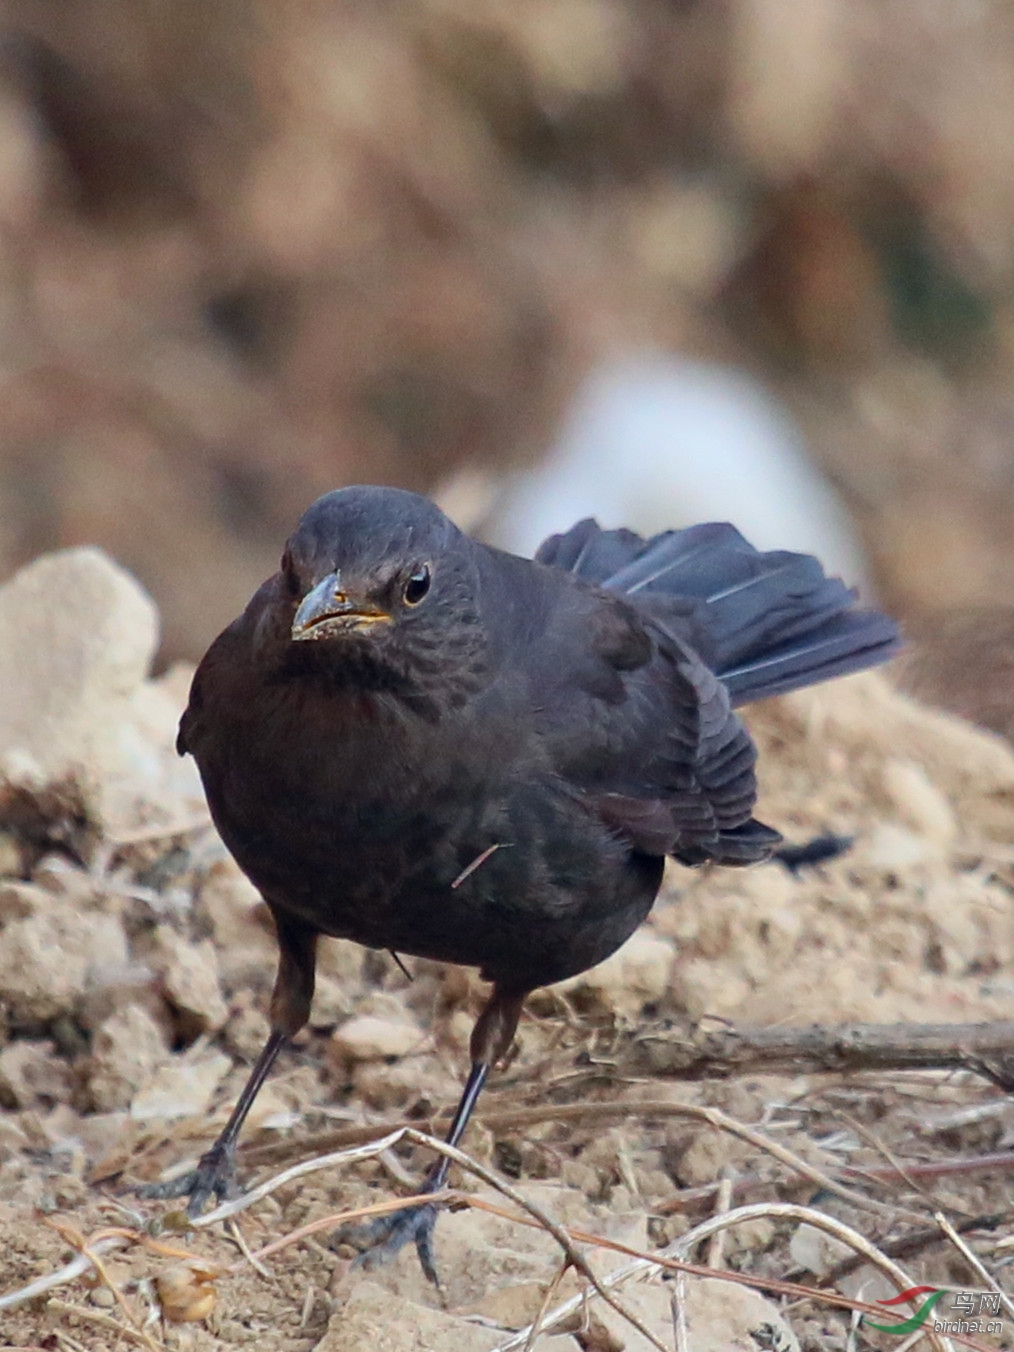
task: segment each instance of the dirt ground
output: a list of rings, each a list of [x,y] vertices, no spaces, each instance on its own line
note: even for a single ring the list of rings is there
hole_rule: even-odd
[[[621,1052],[634,1033],[703,1026],[870,1022],[968,1023],[1009,1018],[1014,964],[1014,755],[1002,741],[895,693],[888,674],[852,678],[748,711],[761,756],[762,816],[795,842],[827,830],[855,837],[847,855],[794,875],[776,863],[741,872],[672,869],[649,924],[604,967],[531,999],[513,1062],[497,1074],[465,1143],[469,1156],[555,1220],[604,1242],[581,1247],[600,1276],[629,1262],[605,1241],[655,1253],[723,1209],[751,1207],[716,1240],[692,1243],[676,1256],[757,1280],[761,1294],[696,1276],[652,1275],[616,1287],[628,1319],[596,1296],[529,1346],[609,1352],[646,1348],[838,1350],[909,1345],[821,1298],[779,1292],[777,1281],[828,1286],[856,1301],[886,1300],[901,1286],[950,1287],[977,1300],[993,1279],[1008,1292],[1014,1188],[1014,1108],[1002,1090],[972,1072],[758,1074],[692,1083],[628,1073]],[[221,1126],[265,1031],[275,949],[262,906],[203,818],[197,784],[170,754],[172,723],[185,695],[186,671],[123,689],[150,755],[142,785],[134,747],[132,821],[111,763],[45,790],[7,755],[0,857],[0,986],[5,1004],[0,1063],[0,1300],[90,1249],[102,1266],[0,1311],[0,1346],[56,1349],[257,1347],[268,1352],[523,1348],[517,1332],[585,1289],[585,1277],[562,1268],[558,1241],[486,1181],[456,1173],[462,1196],[506,1214],[464,1206],[440,1217],[436,1242],[443,1293],[428,1286],[411,1251],[375,1271],[351,1267],[355,1247],[327,1218],[412,1192],[431,1156],[413,1143],[284,1182],[229,1224],[183,1232],[176,1204],[139,1199],[134,1187],[194,1158]],[[386,955],[327,942],[312,1026],[286,1055],[258,1102],[239,1153],[243,1180],[265,1179],[298,1162],[380,1138],[402,1122],[438,1132],[458,1093],[481,984],[467,973],[409,960],[409,977]],[[869,1264],[837,1266],[852,1250],[800,1220],[800,1206],[899,1256],[895,1285]],[[1014,1316],[1001,1307],[997,1333],[967,1333],[952,1346],[1014,1347]],[[984,1265],[985,1277],[940,1229],[940,1212]]]

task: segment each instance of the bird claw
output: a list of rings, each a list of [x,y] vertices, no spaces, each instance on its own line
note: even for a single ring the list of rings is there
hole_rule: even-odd
[[[220,1202],[235,1196],[240,1192],[237,1176],[235,1152],[233,1147],[216,1143],[202,1156],[194,1169],[180,1176],[165,1182],[145,1185],[136,1190],[141,1197],[159,1199],[188,1198],[187,1213],[192,1219],[200,1214],[208,1200],[213,1198]]]
[[[353,1263],[353,1267],[369,1270],[389,1262],[410,1242],[414,1243],[424,1275],[440,1291],[441,1285],[436,1266],[433,1239],[434,1229],[439,1210],[439,1203],[428,1203],[387,1214],[342,1236],[357,1247],[366,1246]],[[427,1183],[422,1191],[434,1190],[437,1185]]]

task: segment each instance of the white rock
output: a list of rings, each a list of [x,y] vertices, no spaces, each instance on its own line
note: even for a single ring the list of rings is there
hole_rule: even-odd
[[[211,924],[222,980],[233,990],[262,985],[264,972],[272,972],[277,963],[278,949],[272,925],[261,918],[266,909],[258,891],[231,860],[223,857],[211,865],[201,885],[197,909]]]
[[[672,995],[677,1006],[696,1020],[709,1016],[721,1018],[733,1017],[750,996],[753,989],[735,962],[725,961],[716,962],[706,958],[691,957],[679,961],[675,966],[672,979]]]
[[[228,1008],[221,993],[217,952],[208,938],[197,942],[187,940],[168,925],[159,925],[155,932],[152,947],[145,957],[159,977],[161,987],[169,1001],[188,1024],[187,1034],[191,1036],[220,1029],[228,1019]]]
[[[17,881],[11,881],[0,885],[0,927],[14,920],[24,919],[40,910],[44,910],[48,907],[50,894],[36,885]]]
[[[90,813],[114,834],[158,812],[182,813],[184,800],[195,811],[201,797],[193,765],[178,763],[170,750],[179,708],[177,699],[159,684],[145,681],[158,640],[158,616],[153,602],[136,580],[99,550],[85,546],[37,558],[0,589],[0,780],[32,789],[73,783],[81,792]]]
[[[311,1027],[318,1028],[333,1027],[348,1019],[353,1014],[355,1005],[355,986],[350,990],[349,984],[336,981],[329,976],[318,971],[316,975],[310,1022]]]
[[[167,1024],[164,1002],[156,986],[154,973],[146,963],[131,961],[124,963],[103,959],[89,966],[87,985],[75,1007],[76,1018],[86,1028],[94,1030],[118,1009],[131,1004],[140,1004],[146,1007],[156,1020]]]
[[[0,1162],[5,1162],[38,1145],[37,1135],[30,1136],[18,1119],[19,1115],[11,1112],[0,1112]],[[18,1212],[19,1220],[22,1213]]]
[[[729,1134],[708,1130],[700,1130],[680,1154],[675,1167],[682,1185],[686,1187],[696,1187],[716,1182],[732,1164],[742,1159],[744,1152],[743,1144]]]
[[[168,1049],[160,1027],[151,1015],[139,1005],[128,1005],[111,1015],[94,1033],[89,1068],[89,1091],[94,1108],[100,1112],[129,1107],[137,1091],[150,1080],[155,1071],[168,1057]]]
[[[256,911],[263,904],[260,894],[231,859],[222,859],[209,868],[200,886],[199,903],[210,921],[217,944],[223,948],[244,947],[249,944],[270,947],[274,941],[257,918]]]
[[[316,1352],[362,1352],[365,1348],[377,1352],[421,1352],[425,1349],[438,1349],[442,1352],[488,1352],[503,1341],[502,1334],[441,1312],[426,1308],[396,1295],[371,1281],[360,1280],[349,1288],[347,1297],[332,1314],[327,1332],[316,1346]]]
[[[713,1278],[688,1280],[682,1313],[688,1333],[688,1345],[703,1352],[757,1352],[758,1347],[775,1348],[780,1352],[799,1352],[799,1343],[777,1306],[749,1288]]]
[[[0,1049],[0,1101],[9,1106],[24,1108],[32,1106],[37,1097],[45,1097],[58,1103],[70,1097],[70,1068],[67,1062],[58,1055],[53,1042],[16,1039]]]
[[[338,983],[361,983],[363,964],[365,951],[361,946],[351,941],[322,936],[317,949],[317,972],[326,976]]]
[[[106,716],[131,698],[146,676],[158,639],[156,606],[135,580],[97,548],[78,548],[45,555],[26,567],[0,589],[0,686],[5,692],[0,718],[0,762],[14,753],[35,762],[44,782],[56,782],[73,774],[79,767],[107,764],[119,735]]]
[[[401,1057],[421,1049],[422,1035],[416,1025],[364,1014],[351,1019],[338,1027],[332,1035],[332,1051],[340,1058],[350,1062],[377,1060]]]
[[[34,888],[9,888],[6,895],[19,897],[23,901],[37,893],[45,902],[30,914],[6,922],[0,932],[0,989],[16,1022],[44,1022],[72,1009],[88,983],[91,971],[109,963],[127,963],[126,937],[116,916],[68,903]]]
[[[136,1121],[149,1121],[207,1114],[219,1085],[232,1068],[232,1060],[222,1053],[204,1048],[196,1054],[185,1054],[160,1066],[130,1102],[130,1117]]]
[[[797,1264],[816,1276],[822,1277],[844,1259],[853,1257],[854,1252],[846,1243],[815,1226],[800,1224],[790,1238],[790,1254]]]
[[[441,1216],[434,1235],[437,1268],[441,1276],[448,1308],[455,1310],[477,1306],[494,1290],[509,1285],[545,1280],[559,1260],[555,1242],[545,1231],[520,1226],[504,1218],[464,1208]],[[408,1248],[392,1262],[373,1271],[370,1279],[392,1296],[428,1306],[433,1300],[433,1292],[422,1272],[415,1254]],[[556,1220],[588,1230],[594,1229],[586,1199],[578,1194],[560,1188],[534,1191],[533,1200],[545,1206]],[[407,1344],[415,1352],[435,1352],[445,1344],[421,1339],[418,1344]],[[482,1189],[479,1194],[496,1201],[488,1190]],[[527,1180],[524,1189],[527,1197],[530,1186]],[[561,1299],[570,1293],[564,1289]]]
[[[584,993],[622,1017],[637,1018],[645,1005],[659,1000],[668,992],[675,953],[673,944],[647,930],[639,930],[612,956],[596,966],[562,984],[563,991]]]
[[[623,1305],[647,1327],[664,1346],[672,1346],[673,1329],[671,1289],[657,1282],[629,1283],[622,1291]],[[653,1352],[653,1344],[618,1313],[600,1301],[595,1301],[588,1312],[599,1334],[592,1345],[597,1347],[622,1348],[624,1352]],[[690,1346],[703,1352],[725,1352],[725,1344],[692,1341]],[[584,1315],[582,1311],[572,1318],[569,1328],[579,1327]]]

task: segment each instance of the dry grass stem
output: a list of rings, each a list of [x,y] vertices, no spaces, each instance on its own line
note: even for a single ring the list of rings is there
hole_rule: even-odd
[[[419,1206],[446,1201],[456,1197],[456,1193],[448,1191],[420,1194],[411,1197],[390,1199],[384,1202],[361,1207],[339,1213],[334,1213],[310,1222],[256,1250],[250,1256],[252,1260],[259,1260],[322,1231],[330,1230],[349,1223]]]
[[[226,1234],[235,1244],[249,1264],[263,1277],[270,1278],[271,1273],[258,1259],[251,1251],[235,1218],[230,1218],[224,1222],[223,1228]]]
[[[530,1333],[522,1352],[531,1352],[540,1333],[544,1317],[549,1308],[563,1278],[570,1267],[569,1261],[564,1257],[557,1270],[544,1295],[535,1319],[530,1327]]]
[[[580,1272],[596,1293],[660,1352],[670,1352],[635,1314],[627,1310],[619,1300],[604,1288],[582,1254],[574,1245],[567,1230],[552,1219],[543,1209],[524,1197],[490,1170],[479,1164],[457,1148],[413,1129],[405,1131],[406,1138],[446,1156],[505,1196],[519,1208],[533,1217],[560,1245],[570,1265]]]
[[[9,1309],[40,1296],[83,1275],[94,1268],[94,1256],[124,1247],[129,1243],[128,1239],[122,1236],[114,1236],[89,1246],[89,1257],[79,1253],[77,1257],[53,1272],[40,1277],[23,1287],[0,1296],[0,1310]]]
[[[257,1185],[240,1196],[193,1220],[191,1229],[204,1229],[241,1212],[288,1183],[321,1170],[374,1157],[393,1146],[410,1134],[407,1129],[401,1128],[390,1133],[379,1141],[311,1158],[289,1168]]]
[[[691,1352],[689,1337],[689,1330],[686,1319],[686,1301],[688,1285],[688,1277],[686,1273],[681,1271],[675,1275],[675,1287],[671,1299],[671,1306],[675,1345],[675,1352]]]
[[[547,1109],[522,1110],[488,1116],[482,1121],[491,1129],[521,1128],[537,1121],[553,1120],[561,1123],[598,1116],[682,1117],[705,1122],[717,1129],[738,1137],[773,1157],[796,1173],[859,1209],[870,1211],[890,1219],[903,1218],[922,1222],[925,1218],[922,1214],[879,1202],[841,1184],[830,1175],[807,1162],[763,1133],[715,1108],[656,1101],[605,1104],[585,1103],[563,1105]]]
[[[707,1266],[716,1269],[724,1267],[724,1257],[725,1237],[729,1231],[723,1229],[716,1233],[709,1242],[709,1247],[707,1257]],[[715,1215],[728,1213],[731,1207],[732,1191],[732,1178],[725,1175],[720,1181],[715,1207]]]
[[[117,1304],[129,1322],[136,1326],[136,1321],[121,1290],[111,1277],[100,1253],[92,1249],[85,1238],[77,1229],[47,1217],[45,1222],[56,1230],[67,1243],[78,1249],[82,1258],[87,1259],[102,1283],[111,1291]]]
[[[76,1317],[97,1327],[113,1333],[118,1337],[149,1349],[149,1352],[163,1352],[164,1345],[157,1343],[145,1332],[120,1323],[107,1314],[53,1297],[47,1303],[47,1311]]]
[[[898,1206],[882,1203],[846,1186],[761,1132],[714,1108],[680,1104],[657,1100],[605,1103],[592,1101],[488,1113],[479,1118],[480,1125],[493,1132],[522,1129],[548,1121],[560,1124],[614,1117],[627,1119],[635,1117],[684,1118],[706,1122],[714,1128],[734,1135],[775,1158],[792,1171],[854,1206],[889,1218],[923,1222],[926,1216]],[[319,1157],[295,1168],[310,1171],[335,1163],[370,1157],[377,1152],[377,1142]],[[370,1128],[347,1128],[337,1132],[322,1133],[313,1144],[318,1147],[336,1140],[360,1142]],[[201,1218],[202,1223],[209,1223],[243,1208],[259,1189],[255,1189]],[[415,1131],[406,1124],[393,1131],[383,1142],[384,1150]],[[264,1159],[268,1152],[249,1151],[252,1159]],[[299,1176],[287,1171],[283,1179]],[[267,1148],[275,1158],[277,1147]]]
[[[1002,1289],[994,1277],[942,1213],[936,1211],[934,1218],[939,1227],[988,1289],[998,1294],[1008,1313],[1014,1316],[1014,1302]]]
[[[709,1218],[656,1254],[641,1253],[625,1245],[577,1231],[570,1232],[574,1239],[633,1255],[633,1260],[603,1277],[600,1284],[609,1288],[662,1269],[720,1278],[762,1290],[823,1302],[863,1313],[882,1315],[883,1311],[871,1303],[852,1300],[839,1293],[766,1278],[714,1269],[681,1261],[681,1256],[725,1228],[762,1217],[810,1224],[841,1240],[884,1273],[901,1292],[914,1284],[909,1276],[860,1233],[820,1211],[799,1205],[760,1203]],[[572,1297],[543,1318],[543,1331],[548,1331],[566,1321],[581,1306],[581,1297]],[[497,1352],[521,1352],[531,1328],[522,1331],[498,1347]],[[931,1330],[926,1330],[933,1346],[944,1352],[948,1344]],[[964,1345],[975,1348],[978,1344],[964,1339]]]

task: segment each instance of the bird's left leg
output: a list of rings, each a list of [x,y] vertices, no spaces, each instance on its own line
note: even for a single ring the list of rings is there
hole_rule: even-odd
[[[464,1089],[445,1140],[451,1146],[458,1146],[492,1066],[506,1054],[515,1034],[523,1002],[528,992],[494,985],[493,991],[474,1028],[470,1043],[471,1066]],[[365,1237],[372,1245],[357,1259],[357,1264],[372,1267],[388,1261],[410,1241],[414,1241],[424,1274],[436,1287],[440,1286],[433,1250],[433,1232],[438,1210],[437,1204],[427,1204],[397,1212],[383,1218],[368,1230]],[[441,1155],[428,1173],[420,1192],[438,1192],[445,1186],[450,1166],[449,1157]]]
[[[314,988],[317,932],[281,913],[273,910],[279,943],[279,963],[271,1004],[271,1032],[253,1067],[228,1121],[217,1139],[192,1170],[165,1183],[148,1185],[138,1190],[141,1196],[157,1198],[188,1197],[187,1213],[192,1217],[199,1214],[209,1199],[224,1200],[237,1192],[235,1153],[238,1136],[256,1097],[283,1046],[308,1021]]]

